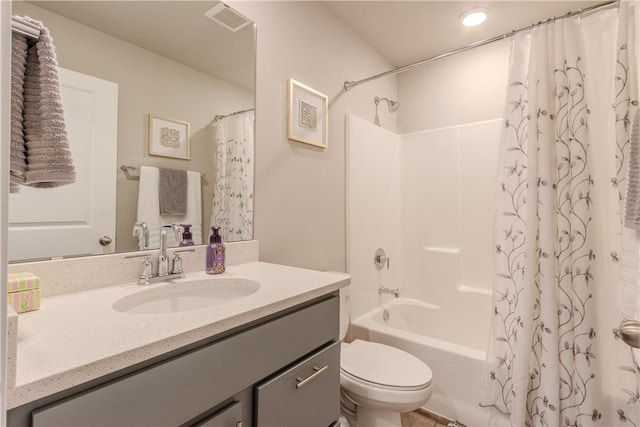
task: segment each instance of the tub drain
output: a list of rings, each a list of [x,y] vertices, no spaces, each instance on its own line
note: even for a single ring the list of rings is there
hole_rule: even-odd
[[[388,310],[387,309],[383,309],[383,319],[385,322],[389,320],[390,315]]]

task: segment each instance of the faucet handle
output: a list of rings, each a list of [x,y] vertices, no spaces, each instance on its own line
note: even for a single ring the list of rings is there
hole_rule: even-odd
[[[173,251],[174,257],[172,263],[172,269],[171,273],[174,274],[183,274],[182,259],[179,254],[181,253],[188,252],[195,252],[195,249],[184,249],[182,250],[177,250]]]
[[[140,277],[142,279],[148,279],[153,277],[153,265],[150,259],[150,255],[148,255],[144,257],[144,258],[141,270]]]
[[[174,253],[174,257],[172,263],[172,269],[171,273],[174,274],[179,274],[183,273],[182,260],[182,259],[178,253]]]
[[[142,221],[143,222],[138,222],[134,223],[133,230],[133,234],[134,236],[138,236],[141,231],[142,233],[144,248],[148,248],[149,246],[149,231],[148,226],[146,222]]]
[[[153,265],[150,259],[150,255],[135,255],[131,256],[126,256],[125,259],[138,259],[143,258],[143,262],[141,268],[139,276],[138,275],[139,280],[145,280],[149,279],[153,277]]]
[[[182,225],[173,223],[171,224],[166,224],[161,227],[161,232],[163,228],[168,228],[172,230],[173,230],[176,241],[180,242],[183,238],[183,234],[184,228]]]
[[[183,240],[184,227],[180,224],[172,224],[173,229],[175,234],[176,240],[179,242]]]

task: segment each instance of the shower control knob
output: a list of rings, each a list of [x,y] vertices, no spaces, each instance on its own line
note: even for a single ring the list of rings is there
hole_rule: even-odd
[[[103,235],[99,240],[100,245],[105,246],[107,246],[111,244],[112,243],[112,239],[110,236],[106,235]]]
[[[374,264],[378,270],[382,269],[388,261],[388,259],[386,256],[385,251],[381,248],[380,248],[376,250],[374,257]]]

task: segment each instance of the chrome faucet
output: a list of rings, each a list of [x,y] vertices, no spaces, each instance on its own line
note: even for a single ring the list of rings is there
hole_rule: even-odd
[[[174,231],[175,237],[178,241],[182,240],[182,227],[176,224],[162,226],[160,232],[160,243],[158,261],[158,265],[157,276],[162,277],[166,276],[170,274],[169,264],[169,260],[167,256],[167,232],[170,228]]]
[[[167,231],[173,230],[178,241],[182,240],[182,232],[183,228],[180,225],[174,224],[163,226],[160,231],[160,242],[157,268],[154,274],[153,266],[150,254],[129,256],[125,258],[143,258],[143,264],[138,279],[138,285],[147,285],[156,282],[165,281],[184,277],[184,273],[182,269],[182,260],[179,253],[186,252],[195,252],[195,249],[183,249],[173,251],[174,258],[171,264],[167,254]]]
[[[380,284],[378,289],[378,293],[379,295],[386,294],[390,294],[397,298],[399,297],[399,288],[391,289],[392,288],[387,288],[381,284]]]

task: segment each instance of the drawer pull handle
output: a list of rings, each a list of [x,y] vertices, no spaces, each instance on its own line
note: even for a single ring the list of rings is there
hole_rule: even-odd
[[[312,374],[307,377],[303,379],[299,377],[295,378],[298,383],[296,385],[297,390],[321,374],[326,370],[328,369],[328,365],[326,365],[321,368],[315,367],[316,366],[313,367],[314,371]]]

